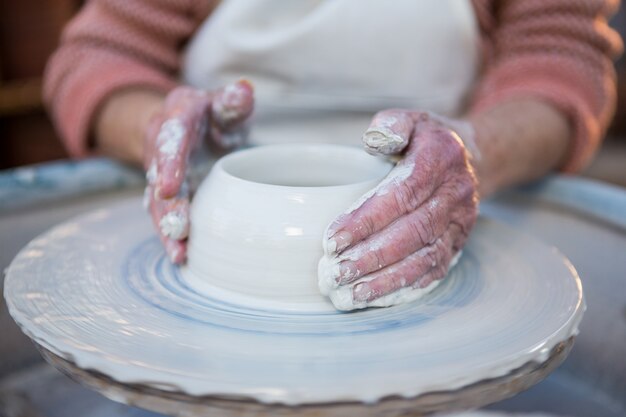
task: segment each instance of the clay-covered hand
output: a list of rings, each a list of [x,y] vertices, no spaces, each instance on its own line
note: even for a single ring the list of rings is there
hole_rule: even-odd
[[[403,155],[401,159],[384,180],[329,226],[325,238],[325,262],[321,263],[320,277],[325,274],[330,292],[340,289],[350,289],[352,307],[361,307],[403,288],[423,288],[445,276],[452,260],[462,247],[476,220],[478,199],[476,180],[472,166],[470,153],[460,138],[461,130],[468,138],[474,130],[464,122],[449,120],[429,113],[400,110],[387,110],[377,114],[363,138],[366,150],[370,153],[381,155]]]
[[[242,80],[214,92],[201,91],[187,86],[178,87],[168,94],[161,109],[152,118],[146,131],[144,164],[147,171],[146,201],[154,224],[159,234],[168,255],[173,263],[183,263],[186,257],[186,240],[189,230],[189,218],[190,192],[187,180],[189,157],[194,150],[199,149],[204,141],[208,140],[213,147],[228,149],[238,145],[243,135],[237,134],[244,120],[251,114],[253,107],[253,88],[249,82]]]

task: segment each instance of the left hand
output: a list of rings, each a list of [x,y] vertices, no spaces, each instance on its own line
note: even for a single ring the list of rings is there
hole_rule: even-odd
[[[144,157],[148,183],[146,190],[146,202],[158,234],[171,261],[178,265],[186,260],[187,241],[190,225],[190,205],[191,191],[188,182],[191,155],[205,143],[215,150],[231,150],[243,136],[238,133],[253,110],[253,87],[248,81],[240,80],[219,90],[213,91],[200,90],[187,86],[179,86],[168,94],[161,107],[155,114],[149,124],[145,134]]]
[[[451,121],[428,113],[403,110],[387,110],[377,114],[364,137],[366,151],[375,154],[393,155],[404,151],[402,159],[389,174],[375,189],[368,193],[357,208],[340,216],[329,226],[325,239],[326,257],[333,259],[327,272],[334,287],[351,288],[353,305],[362,306],[404,287],[425,288],[432,282],[444,277],[454,256],[463,246],[476,220],[478,200],[477,183],[467,149],[452,126],[460,127],[458,131],[462,130],[463,122]]]

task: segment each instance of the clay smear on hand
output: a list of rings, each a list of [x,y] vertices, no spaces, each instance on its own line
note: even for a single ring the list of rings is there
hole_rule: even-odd
[[[404,111],[392,110],[379,112],[374,118],[370,126],[364,134],[362,140],[366,151],[371,154],[376,155],[393,155],[398,154],[404,150],[408,145],[413,131],[414,123],[413,119]]]
[[[174,118],[165,121],[162,125],[161,129],[157,137],[157,145],[160,155],[165,158],[174,158],[180,151],[184,136],[186,133],[186,129],[181,120]]]
[[[388,194],[393,188],[397,187],[404,181],[412,175],[415,167],[414,163],[400,163],[374,188],[362,196],[341,215],[338,220],[332,223],[328,228],[325,234],[324,245],[324,251],[326,255],[332,256],[353,244],[350,232],[338,230],[342,219],[346,216],[350,215],[362,206],[369,200],[375,196],[382,196]]]

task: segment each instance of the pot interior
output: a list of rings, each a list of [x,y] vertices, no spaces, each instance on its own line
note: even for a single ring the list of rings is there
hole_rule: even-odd
[[[224,170],[227,174],[245,181],[277,186],[296,187],[324,187],[341,186],[377,180],[382,178],[390,170],[390,164],[382,159],[371,156],[358,148],[330,145],[295,145],[268,146],[255,148],[229,155],[223,159],[222,164]]]

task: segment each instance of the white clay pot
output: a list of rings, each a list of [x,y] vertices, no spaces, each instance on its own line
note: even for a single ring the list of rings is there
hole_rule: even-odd
[[[317,264],[323,254],[322,239],[328,224],[389,173],[391,165],[382,159],[368,155],[359,148],[324,144],[289,144],[258,147],[233,153],[219,160],[197,191],[192,204],[187,266],[183,270],[183,276],[191,288],[206,295],[232,300],[233,303],[292,309],[300,309],[306,304],[329,304],[319,292],[317,281]]]

